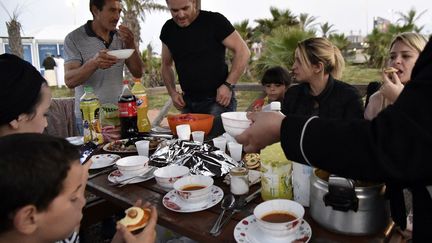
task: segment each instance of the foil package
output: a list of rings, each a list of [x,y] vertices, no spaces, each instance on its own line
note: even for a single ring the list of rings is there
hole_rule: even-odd
[[[228,155],[209,144],[203,144],[192,141],[172,140],[167,140],[160,144],[155,152],[150,156],[150,160],[153,165],[160,167],[172,164],[181,165],[188,167],[191,174],[200,175],[220,177],[226,174],[234,167],[242,166],[242,162],[238,162],[234,160]]]

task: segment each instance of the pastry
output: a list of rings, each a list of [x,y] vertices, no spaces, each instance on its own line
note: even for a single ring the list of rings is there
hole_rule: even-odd
[[[134,206],[134,207],[129,208],[124,212],[126,213],[125,217],[118,221],[119,223],[124,225],[129,231],[134,231],[143,228],[147,225],[151,213],[150,209],[146,208],[145,209],[138,207]]]

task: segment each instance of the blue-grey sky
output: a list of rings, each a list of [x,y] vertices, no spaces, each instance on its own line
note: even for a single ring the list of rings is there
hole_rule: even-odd
[[[302,0],[202,0],[202,9],[223,13],[233,24],[249,18],[249,24],[253,25],[256,18],[270,18],[270,5],[283,9],[289,9],[295,14],[306,13],[318,17],[317,23],[330,22],[338,32],[348,34],[352,33],[364,35],[372,30],[373,18],[379,16],[394,21],[398,19],[397,12],[407,13],[413,6],[419,13],[428,10],[418,21],[418,25],[425,25],[423,34],[432,34],[432,12],[430,0],[416,0],[412,1],[400,0]],[[88,0],[0,0],[11,15],[18,5],[19,18],[25,35],[31,35],[41,28],[57,25],[68,26],[64,29],[70,28],[74,25],[80,25],[92,17],[88,9]],[[150,42],[156,51],[160,52],[160,42],[158,37],[163,24],[171,15],[167,12],[155,12],[147,15],[145,22],[141,24],[142,30],[142,48]],[[10,18],[3,8],[0,8],[0,36],[7,36],[5,21]],[[161,4],[165,4],[165,0],[155,0]]]

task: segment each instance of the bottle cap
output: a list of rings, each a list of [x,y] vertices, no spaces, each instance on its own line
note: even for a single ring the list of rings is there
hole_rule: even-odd
[[[123,84],[129,84],[129,81],[127,80],[123,80]]]
[[[233,167],[230,171],[230,175],[235,176],[243,176],[248,174],[248,169],[243,167]]]
[[[88,93],[93,92],[93,88],[90,86],[84,86],[84,92]]]

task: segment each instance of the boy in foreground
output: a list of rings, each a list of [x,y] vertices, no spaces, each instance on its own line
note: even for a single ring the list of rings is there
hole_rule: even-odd
[[[5,136],[0,139],[0,190],[3,196],[0,201],[0,242],[55,242],[66,238],[79,226],[85,201],[83,193],[88,175],[88,166],[82,166],[79,161],[80,155],[76,146],[72,145],[63,139],[41,134],[25,133]],[[153,206],[151,216],[147,227],[140,233],[134,236],[121,225],[117,225],[117,232],[113,240],[114,243],[123,242],[129,243],[148,242],[154,242],[156,236],[155,229],[157,218],[157,211]]]

